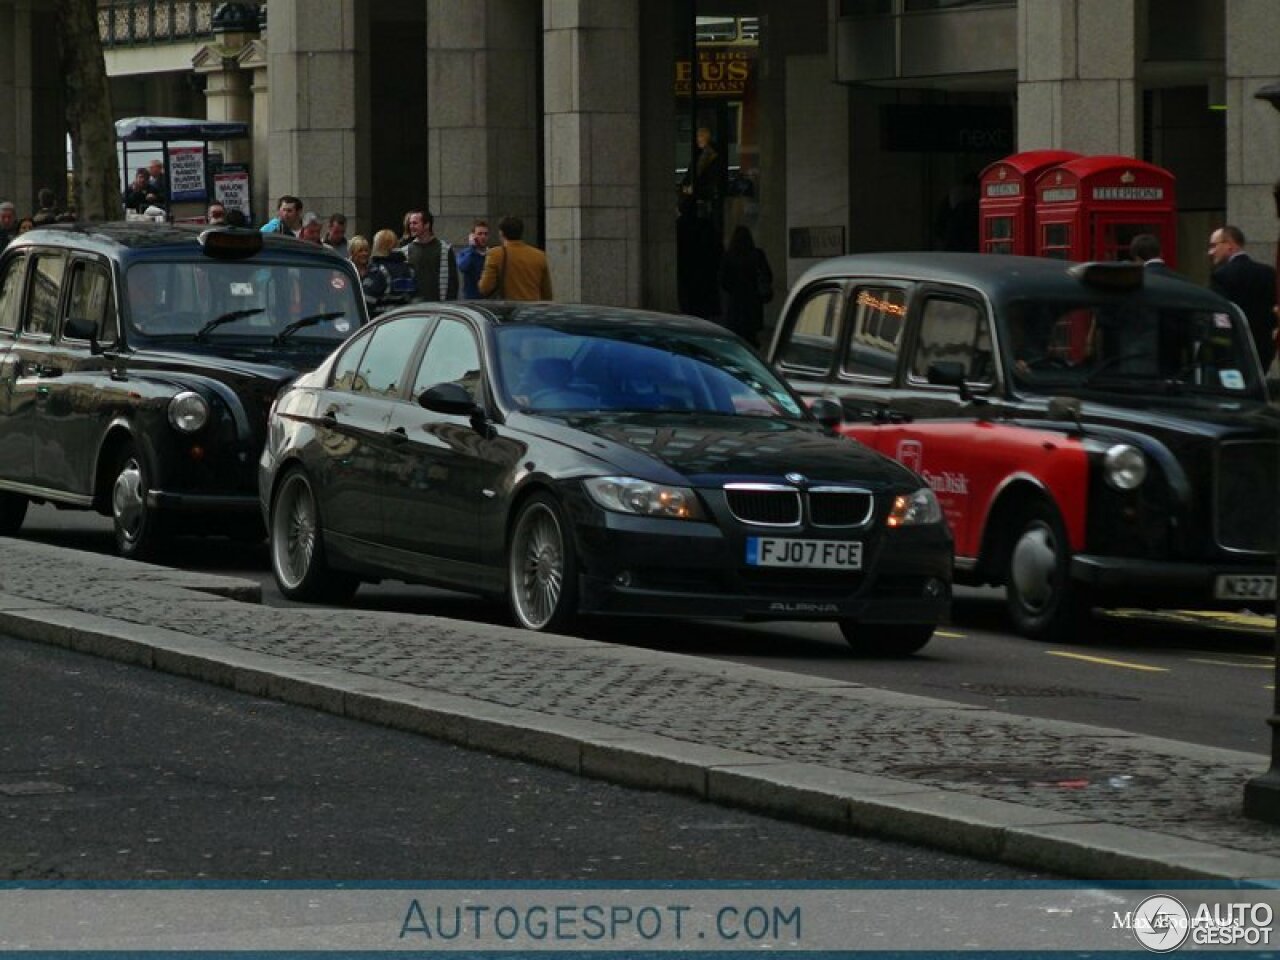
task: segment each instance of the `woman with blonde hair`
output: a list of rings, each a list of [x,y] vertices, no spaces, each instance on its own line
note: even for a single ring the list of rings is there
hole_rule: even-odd
[[[392,230],[382,229],[374,234],[368,271],[361,282],[372,316],[391,308],[409,302],[414,296],[417,286],[414,271],[400,251],[396,249],[398,238]]]
[[[356,268],[362,282],[369,272],[371,246],[367,238],[362,235],[355,235],[347,241],[347,256]]]

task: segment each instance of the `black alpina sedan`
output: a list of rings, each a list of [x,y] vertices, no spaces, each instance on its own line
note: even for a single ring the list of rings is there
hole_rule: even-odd
[[[921,649],[949,608],[953,542],[933,493],[914,472],[856,442],[832,435],[743,342],[712,323],[682,317],[605,307],[490,303],[420,304],[390,313],[354,336],[323,364],[282,391],[273,408],[258,477],[275,578],[287,598],[330,601],[350,596],[362,580],[393,578],[507,598],[516,623],[530,630],[561,630],[579,613],[837,622],[856,652],[901,656]]]

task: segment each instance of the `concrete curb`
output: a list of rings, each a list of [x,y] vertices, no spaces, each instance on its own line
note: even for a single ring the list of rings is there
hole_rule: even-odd
[[[0,595],[0,631],[23,638],[129,663],[355,719],[422,734],[456,744],[630,786],[683,793],[712,802],[833,829],[901,840],[985,859],[1094,880],[1249,880],[1280,877],[1280,857],[1256,855],[1155,833],[903,781],[787,761],[504,706],[244,650],[169,630],[115,620],[17,597]],[[922,707],[973,709],[920,698]],[[555,638],[535,638],[535,642],[558,644]]]

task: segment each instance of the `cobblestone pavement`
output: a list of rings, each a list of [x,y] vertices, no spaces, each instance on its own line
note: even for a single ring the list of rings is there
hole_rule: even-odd
[[[226,580],[8,539],[0,556],[0,592],[11,608],[35,600],[121,624],[164,629],[224,648],[268,655],[298,665],[321,667],[550,717],[593,722],[616,730],[873,777],[1063,815],[1063,822],[1117,825],[1230,851],[1280,858],[1280,829],[1246,819],[1240,814],[1244,783],[1266,769],[1268,758],[1162,740],[1097,727],[1025,718],[938,700],[889,693],[842,682],[822,681],[673,654],[660,654],[582,640],[555,642],[516,630],[409,614],[266,607],[199,592],[211,584],[235,594]],[[23,633],[6,621],[5,632]]]

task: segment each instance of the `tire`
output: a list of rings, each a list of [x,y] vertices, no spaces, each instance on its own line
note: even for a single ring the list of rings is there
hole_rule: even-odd
[[[573,539],[558,504],[547,494],[535,494],[521,506],[512,530],[507,559],[509,604],[516,625],[529,630],[555,632],[565,630],[577,616],[577,560]]]
[[[146,496],[150,478],[149,470],[138,446],[130,441],[120,452],[115,461],[110,497],[110,502],[117,553],[123,557],[131,559],[146,559],[154,556],[164,538],[161,519],[147,503]]]
[[[913,655],[925,646],[934,634],[935,626],[928,624],[864,624],[851,620],[843,620],[839,622],[840,631],[856,656],[900,658]]]
[[[359,579],[351,575],[331,570],[328,566],[324,551],[323,530],[317,503],[309,478],[301,468],[293,468],[287,472],[277,487],[271,503],[269,526],[269,550],[272,570],[279,589],[287,599],[304,602],[347,603],[359,588]]]
[[[4,492],[0,494],[0,536],[10,536],[16,534],[21,528],[30,502],[26,497],[16,494]]]
[[[1007,559],[1006,602],[1015,630],[1027,638],[1048,642],[1069,642],[1078,640],[1080,628],[1087,622],[1090,609],[1086,592],[1071,580],[1069,574],[1070,550],[1064,525],[1056,509],[1043,500],[1031,503],[1018,518]]]

